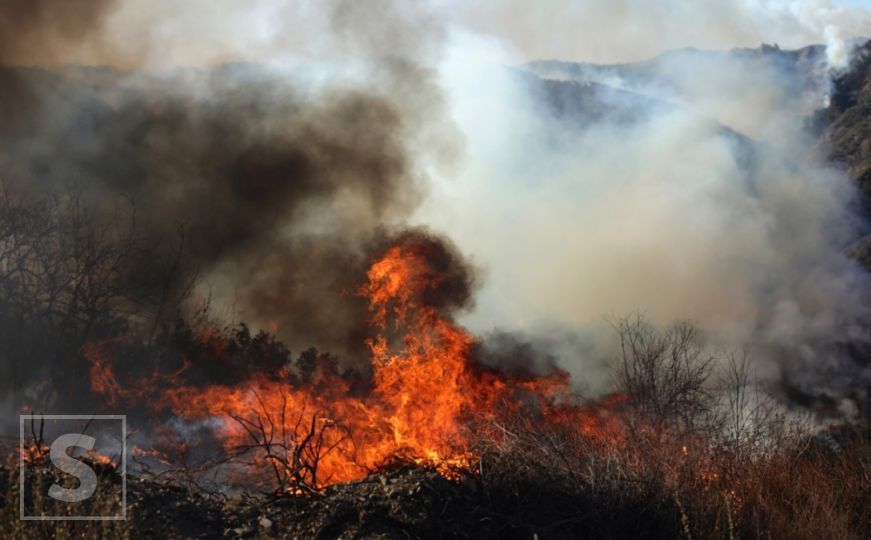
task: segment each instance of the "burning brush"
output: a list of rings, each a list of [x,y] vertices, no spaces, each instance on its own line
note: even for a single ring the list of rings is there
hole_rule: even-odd
[[[239,383],[194,385],[185,382],[187,363],[173,373],[156,373],[138,380],[121,381],[113,370],[132,343],[131,338],[87,345],[84,351],[91,364],[92,386],[111,405],[146,402],[153,413],[172,418],[171,425],[198,426],[221,443],[222,463],[232,464],[228,479],[242,481],[256,478],[276,492],[314,493],[330,485],[357,480],[376,470],[399,463],[433,467],[449,477],[460,471],[475,469],[480,457],[472,450],[472,435],[487,426],[497,426],[502,419],[523,415],[545,425],[575,429],[589,437],[613,442],[623,437],[619,423],[609,414],[620,401],[618,397],[592,407],[579,405],[571,390],[567,373],[556,369],[546,377],[517,372],[507,373],[484,367],[474,359],[475,338],[450,319],[451,299],[462,286],[464,277],[453,270],[456,266],[452,253],[442,244],[422,234],[408,234],[387,250],[368,268],[368,281],[355,292],[367,301],[374,336],[365,341],[371,354],[371,379],[362,389],[352,374],[340,372],[332,356],[314,353],[302,356],[295,366],[285,365],[272,372],[254,373]],[[158,445],[191,448],[190,429],[162,427],[155,435]],[[141,455],[151,455],[151,450],[139,450]],[[221,345],[212,349],[220,356]]]

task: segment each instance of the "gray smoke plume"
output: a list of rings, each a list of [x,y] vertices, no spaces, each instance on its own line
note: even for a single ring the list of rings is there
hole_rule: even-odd
[[[409,224],[444,233],[486,273],[476,307],[461,320],[478,333],[499,329],[528,337],[535,347],[500,337],[488,358],[515,354],[540,367],[556,362],[595,388],[607,378],[599,360],[609,357],[613,337],[602,317],[641,311],[656,325],[691,318],[707,332],[714,346],[751,349],[762,379],[801,381],[797,386],[843,398],[870,376],[854,358],[866,335],[867,276],[841,252],[855,238],[855,221],[847,212],[856,191],[841,174],[816,160],[802,127],[805,117],[825,103],[828,70],[845,63],[845,38],[869,27],[866,9],[839,9],[824,1],[689,4],[677,13],[637,2],[559,2],[545,6],[510,3],[493,16],[495,5],[379,0],[368,2],[209,1],[7,2],[0,9],[0,115],[0,177],[11,196],[35,200],[47,193],[73,193],[107,220],[119,211],[136,223],[140,244],[153,247],[154,260],[171,260],[180,251],[199,298],[210,296],[217,312],[276,332],[293,350],[314,345],[348,359],[364,354],[365,306],[353,293],[374,253]],[[541,55],[609,61],[645,58],[672,46],[753,46],[763,38],[798,46],[814,40],[827,45],[792,53],[773,47],[712,53],[685,49],[633,65],[525,64]],[[161,297],[155,262],[141,256],[121,273]]]
[[[478,333],[500,328],[550,338],[560,362],[578,379],[604,387],[609,377],[602,361],[613,356],[613,335],[604,318],[640,312],[659,327],[675,320],[693,320],[707,333],[712,347],[749,352],[755,358],[756,375],[776,386],[785,381],[815,395],[866,402],[863,392],[871,377],[867,368],[868,274],[842,252],[864,228],[864,218],[851,211],[857,196],[855,185],[813,153],[814,139],[802,129],[808,116],[825,101],[827,66],[820,47],[794,53],[772,47],[723,53],[680,50],[643,63],[602,67],[586,64],[536,63],[530,67],[541,79],[491,67],[500,48],[468,34],[454,56],[449,55],[443,70],[456,120],[466,135],[468,165],[459,179],[440,180],[416,218],[448,231],[462,249],[481,260],[486,276],[476,311],[463,320]],[[479,52],[483,60],[473,69],[470,50]]]
[[[441,41],[439,26],[423,26],[422,12],[384,0],[377,17],[348,1],[318,7],[330,36],[316,60],[217,63],[211,66],[174,66],[172,57],[153,62],[160,43],[145,38],[126,48],[102,50],[126,16],[131,3],[16,2],[0,7],[2,29],[17,25],[17,33],[5,32],[0,67],[0,171],[6,203],[41,209],[47,203],[58,216],[49,243],[71,244],[73,253],[62,255],[77,263],[82,259],[70,223],[87,214],[117,242],[117,263],[98,277],[97,268],[83,270],[107,282],[96,309],[116,308],[133,316],[156,309],[160,324],[171,324],[174,316],[191,316],[207,297],[217,325],[241,322],[276,333],[295,352],[312,346],[335,353],[348,365],[368,356],[366,303],[353,292],[365,281],[365,269],[396,235],[426,192],[426,167],[450,165],[459,148],[431,63]],[[87,379],[86,366],[47,359],[31,361],[32,379]],[[23,346],[4,351],[3,369],[13,384],[22,380],[23,355],[41,356]],[[75,355],[85,337],[64,335],[58,348],[42,356]],[[186,18],[188,5],[159,14],[146,5],[138,22],[160,15],[166,22]],[[163,306],[192,284],[194,294],[179,313]],[[52,325],[63,317],[42,292],[30,296],[48,310]],[[112,63],[116,66],[57,65],[71,60],[88,64]],[[232,16],[232,9],[211,21],[218,26]],[[62,289],[65,299],[81,297],[70,288]],[[306,34],[316,39],[318,29],[310,28]],[[382,34],[384,23],[395,31]],[[84,333],[97,331],[87,322]]]
[[[89,42],[91,35],[99,30],[103,20],[114,5],[114,0],[6,0],[0,8],[0,65],[27,65],[56,58],[67,48],[75,48]]]

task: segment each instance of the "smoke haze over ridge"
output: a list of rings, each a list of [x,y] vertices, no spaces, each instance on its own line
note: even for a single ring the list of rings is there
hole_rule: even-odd
[[[647,2],[462,3],[446,0],[412,4],[397,1],[351,2],[186,2],[116,0],[78,5],[47,1],[9,3],[0,13],[1,110],[11,121],[0,130],[0,173],[7,184],[28,195],[72,183],[107,206],[132,197],[151,234],[162,238],[184,225],[202,288],[257,326],[275,329],[295,350],[311,344],[351,356],[361,337],[362,305],[346,292],[355,286],[375,246],[410,224],[450,237],[483,273],[476,308],[461,319],[477,332],[519,331],[548,342],[577,379],[596,386],[606,377],[599,364],[611,336],[601,318],[640,310],[657,324],[692,318],[722,347],[751,347],[765,376],[778,377],[781,369],[808,373],[811,379],[843,372],[843,386],[868,381],[838,349],[838,342],[865,336],[867,277],[841,253],[853,234],[847,211],[855,191],[840,174],[813,160],[802,119],[825,101],[827,68],[845,66],[848,37],[870,33],[868,10],[820,1],[768,2],[709,2],[653,7]],[[793,47],[815,42],[828,44],[827,55],[814,60],[816,83],[791,93],[796,83],[776,67],[723,53],[717,64],[680,54],[655,69],[680,82],[678,89],[612,78],[582,82],[546,82],[513,67],[540,57],[609,62],[642,59],[677,46],[756,46],[761,40]],[[586,116],[608,106],[615,115]],[[82,69],[63,64],[115,67]]]
[[[575,378],[596,385],[608,379],[608,372],[597,359],[610,357],[606,317],[639,311],[660,326],[679,318],[698,322],[718,347],[752,352],[759,376],[776,380],[785,377],[834,396],[867,383],[868,373],[843,352],[845,342],[867,342],[867,274],[841,252],[864,228],[849,209],[858,194],[843,174],[820,163],[810,150],[814,143],[802,128],[805,117],[822,104],[826,90],[826,57],[816,58],[817,85],[794,87],[792,77],[762,53],[708,58],[676,54],[652,73],[647,84],[622,81],[612,76],[597,81],[633,92],[613,92],[593,81],[529,83],[499,69],[468,68],[470,44],[462,44],[446,68],[456,121],[466,135],[468,165],[459,179],[443,181],[421,210],[422,219],[450,232],[461,248],[483,261],[486,276],[476,311],[465,320],[478,333],[493,327],[519,328],[552,344]],[[627,117],[588,117],[562,104],[568,96],[634,112]],[[498,47],[467,34],[486,55],[499,55]],[[662,78],[690,84],[679,91],[656,83]]]

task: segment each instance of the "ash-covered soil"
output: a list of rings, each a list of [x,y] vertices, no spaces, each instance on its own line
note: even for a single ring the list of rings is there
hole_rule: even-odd
[[[127,520],[122,522],[21,522],[18,518],[18,471],[4,466],[0,471],[0,487],[5,494],[0,511],[3,520],[0,531],[3,538],[52,538],[67,534],[74,538],[108,537],[113,538],[366,538],[389,539],[457,537],[472,538],[501,535],[510,531],[507,522],[497,523],[484,510],[479,491],[473,480],[449,481],[433,470],[408,468],[370,476],[359,482],[331,487],[316,497],[274,497],[215,494],[180,485],[176,480],[156,480],[130,476],[127,487]],[[517,536],[532,538],[532,531]],[[46,470],[40,470],[40,475],[52,475]]]

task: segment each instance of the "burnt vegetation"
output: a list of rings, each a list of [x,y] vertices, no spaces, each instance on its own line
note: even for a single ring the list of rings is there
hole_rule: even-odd
[[[320,461],[353,433],[341,424],[317,422],[322,412],[263,406],[235,419],[248,435],[246,442],[224,452],[203,432],[198,448],[155,447],[168,466],[136,456],[130,486],[130,515],[126,523],[25,523],[17,520],[17,479],[13,457],[0,475],[4,493],[0,531],[6,537],[106,535],[121,537],[398,537],[629,538],[862,538],[871,519],[865,501],[871,499],[871,452],[867,424],[844,425],[815,436],[798,414],[787,414],[754,383],[747,358],[709,350],[696,327],[684,322],[659,331],[637,316],[613,321],[619,354],[613,360],[613,396],[594,402],[596,429],[543,421],[533,407],[489,418],[468,418],[471,450],[478,458],[467,466],[437,471],[397,458],[358,483],[334,485],[319,470]],[[335,357],[311,349],[294,356],[275,336],[240,325],[215,330],[206,305],[186,311],[194,271],[181,251],[167,251],[163,258],[150,257],[149,244],[138,240],[134,213],[120,210],[108,221],[98,219],[72,194],[28,201],[6,195],[3,201],[3,286],[0,301],[6,391],[46,408],[67,398],[55,389],[69,387],[87,368],[88,342],[112,349],[127,380],[172,386],[176,377],[192,385],[233,384],[253,372],[294,385],[318,386],[340,376],[357,394],[369,391],[366,374],[342,368]],[[75,390],[91,393],[89,408],[125,398],[123,380],[99,398],[89,390],[95,382],[87,377]],[[214,476],[215,467],[242,463],[249,476],[227,492],[228,477]],[[464,279],[448,280],[447,310],[453,309]],[[44,385],[27,362],[47,377],[66,377],[65,384]],[[33,482],[50,483],[52,472],[47,467]],[[144,422],[154,409],[130,410]],[[160,530],[153,523],[158,511],[162,517]]]
[[[121,522],[24,522],[19,520],[18,440],[10,440],[0,475],[0,535],[4,538],[433,538],[865,538],[871,525],[871,429],[866,416],[822,428],[770,398],[742,352],[712,350],[689,321],[657,329],[638,316],[613,320],[612,394],[588,401],[573,393],[518,392],[494,403],[487,415],[462,410],[463,459],[437,464],[397,452],[356,482],[338,483],[324,464],[340,451],[352,463],[367,441],[320,401],[293,401],[287,392],[303,387],[313,396],[358,398],[373,393],[373,368],[360,362],[366,347],[402,348],[403,332],[384,322],[386,339],[377,343],[365,323],[372,310],[356,291],[374,258],[395,245],[426,261],[428,281],[418,288],[416,323],[435,323],[423,333],[425,352],[443,333],[460,342],[450,317],[470,305],[477,277],[449,242],[423,230],[396,231],[418,198],[418,176],[405,145],[419,121],[387,94],[337,91],[316,99],[289,91],[271,74],[249,65],[231,65],[212,73],[189,71],[181,78],[209,88],[214,99],[204,103],[155,78],[124,86],[117,70],[67,68],[67,73],[0,67],[0,111],[11,120],[0,128],[0,393],[9,411],[116,412],[121,406],[151,443],[130,453],[128,520]],[[525,390],[548,377],[565,381],[552,358],[507,335],[502,342],[459,347],[475,370],[468,380],[515,384]],[[229,443],[207,427],[210,411],[198,401],[213,388],[227,389],[250,379],[259,381],[246,397],[246,414],[228,414],[238,436]],[[46,462],[37,428],[24,451],[31,468],[29,494],[61,478]],[[237,284],[239,312],[218,314],[204,276]],[[847,90],[866,83],[846,76],[836,82],[835,108],[848,111],[868,104]],[[391,77],[426,95],[426,74],[402,63],[390,66]],[[193,422],[159,399],[168,395],[195,411]],[[867,149],[867,137],[838,132],[835,119],[828,132]],[[116,464],[99,463],[99,474],[117,486]],[[118,503],[114,490],[88,502],[94,508]],[[868,164],[847,161],[864,183]],[[45,126],[34,120],[47,110],[59,116]],[[43,509],[63,513],[65,506],[45,499]],[[14,11],[43,3],[13,2]],[[14,23],[0,17],[0,35]]]

